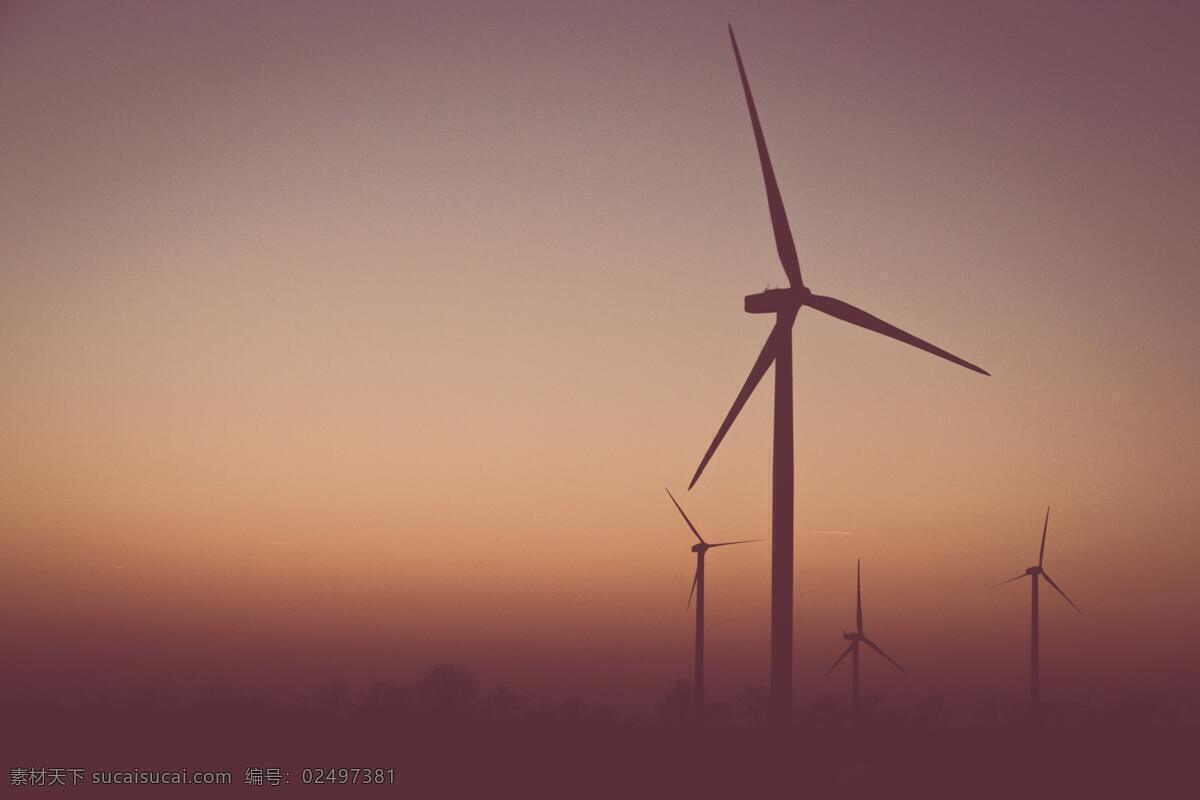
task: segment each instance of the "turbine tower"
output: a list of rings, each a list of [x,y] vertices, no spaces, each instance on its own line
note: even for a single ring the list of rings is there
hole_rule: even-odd
[[[856,631],[851,633],[844,633],[842,637],[850,642],[846,649],[828,669],[826,675],[830,674],[847,655],[852,655],[852,709],[857,714],[859,708],[860,688],[860,660],[859,649],[861,644],[865,644],[871,648],[905,674],[909,674],[907,670],[885,653],[882,649],[865,635],[863,624],[861,589],[861,560],[859,560],[857,569],[856,606]]]
[[[668,488],[667,493],[690,529],[699,542],[690,548],[697,556],[697,566],[687,606],[689,609],[694,596],[696,601],[693,697],[698,718],[703,712],[705,706],[704,691],[704,610],[705,606],[704,565],[705,554],[711,548],[761,540],[743,540],[710,544],[705,542]]]
[[[1045,516],[1038,563],[1034,566],[1028,567],[1024,573],[995,585],[993,588],[1018,580],[1027,576],[1031,577],[1031,598],[1030,681],[1030,706],[1036,710],[1040,704],[1039,623],[1039,577],[1044,578],[1078,613],[1083,614],[1078,607],[1044,570],[1043,566],[1049,511],[1049,505]]]
[[[744,298],[746,313],[774,313],[776,321],[743,386],[702,459],[690,483],[691,490],[747,400],[770,366],[774,365],[774,424],[773,441],[771,646],[770,699],[772,714],[779,722],[789,719],[792,699],[794,463],[793,451],[792,326],[800,309],[807,306],[828,315],[900,341],[987,376],[988,372],[839,299],[813,294],[802,279],[798,257],[738,46],[730,25],[729,32],[752,125],[765,186],[777,252],[790,286],[786,289],[770,289]]]

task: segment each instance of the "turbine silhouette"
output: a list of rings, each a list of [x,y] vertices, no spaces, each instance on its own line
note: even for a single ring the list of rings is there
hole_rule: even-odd
[[[711,548],[758,541],[762,539],[714,543],[706,543],[668,488],[667,493],[690,529],[699,542],[690,548],[697,556],[697,566],[686,609],[690,607],[694,596],[696,601],[693,698],[698,715],[703,713],[705,703],[704,690],[704,560],[706,552]]]
[[[859,696],[860,662],[859,649],[861,644],[865,644],[876,652],[902,672],[907,675],[908,671],[888,655],[875,643],[865,635],[863,624],[861,589],[861,560],[859,560],[857,570],[856,597],[856,631],[851,633],[844,633],[842,637],[850,642],[846,649],[833,663],[826,672],[827,676],[848,655],[852,655],[852,709],[856,714],[859,709]]]
[[[996,584],[993,589],[1028,576],[1032,578],[1031,629],[1030,652],[1030,703],[1032,708],[1037,709],[1040,703],[1039,624],[1039,577],[1043,577],[1074,609],[1082,615],[1082,611],[1066,594],[1045,571],[1043,567],[1049,512],[1049,505],[1045,517],[1038,564],[1030,567],[1022,574]]]
[[[702,459],[690,483],[689,490],[695,485],[714,453],[768,368],[774,363],[774,420],[773,443],[771,656],[770,685],[770,705],[776,720],[786,720],[790,714],[792,692],[794,468],[793,446],[792,327],[800,308],[807,307],[916,347],[984,375],[988,372],[839,299],[813,294],[802,279],[798,257],[737,42],[730,25],[729,32],[750,117],[763,176],[778,256],[789,281],[788,289],[770,289],[744,298],[746,313],[775,313],[776,321],[743,386]]]

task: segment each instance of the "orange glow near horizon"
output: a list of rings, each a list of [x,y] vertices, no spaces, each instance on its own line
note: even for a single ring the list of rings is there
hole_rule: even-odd
[[[1047,696],[1192,686],[1200,667],[1197,607],[1200,355],[1196,39],[1200,16],[1194,9],[1084,11],[1071,2],[975,11],[940,2],[902,10],[781,3],[732,12],[727,4],[471,6],[283,4],[12,4],[0,9],[0,469],[0,636],[26,644],[6,654],[15,688],[41,691],[233,682],[302,689],[336,677],[408,679],[437,660],[456,660],[521,689],[644,702],[690,670],[690,537],[663,490],[670,487],[701,530],[715,539],[769,537],[770,376],[763,382],[694,490],[685,486],[757,354],[771,323],[742,312],[742,296],[783,284],[725,22],[734,22],[808,282],[989,369],[987,379],[807,309],[795,327],[796,530],[846,530],[853,536],[796,535],[797,701],[844,691],[842,676],[822,677],[853,620],[854,559],[862,558],[867,628],[914,676],[906,679],[864,655],[865,682],[899,696],[1024,691],[1028,587],[988,588],[1034,563],[1043,510],[1052,506],[1046,568],[1086,612],[1081,618],[1055,596],[1043,600],[1043,682]],[[766,542],[714,553],[708,563],[710,698],[766,682],[770,551]]]

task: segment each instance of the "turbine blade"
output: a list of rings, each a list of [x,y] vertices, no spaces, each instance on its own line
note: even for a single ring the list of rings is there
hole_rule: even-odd
[[[1079,608],[1066,594],[1053,580],[1048,574],[1043,571],[1042,576],[1049,582],[1052,587],[1061,594],[1073,608],[1082,615],[1083,612]]]
[[[877,645],[872,641],[864,637],[863,642],[873,649],[884,658],[905,674],[909,674],[908,671],[897,662],[889,656]]]
[[[777,250],[781,263],[791,286],[795,288],[804,286],[798,262],[798,258],[783,203],[770,159],[759,118],[734,33],[730,24],[729,31],[754,133],[765,186]]]
[[[933,354],[981,374],[991,376],[988,372],[979,367],[898,328],[864,311],[844,302],[828,296],[810,295],[803,303],[831,316],[892,338]]]
[[[1050,508],[1048,505],[1045,517],[1043,532],[1039,554],[1039,559],[1038,566],[1041,567],[1043,563],[1045,546],[1046,542],[1046,537],[1048,525],[1048,519]]]
[[[689,490],[695,485],[712,456],[748,399],[773,361],[775,352],[775,342],[780,335],[789,335],[794,316],[783,314],[779,319],[767,339],[743,386],[726,416],[689,484]]]
[[[685,610],[690,609],[690,605],[693,599],[698,582],[700,572],[700,568],[698,564],[689,596]]]
[[[863,628],[862,602],[861,595],[861,560],[859,558],[857,568],[856,594],[857,596],[857,612],[856,616],[858,633],[863,634]]]
[[[850,644],[835,661],[830,667],[825,674],[827,675],[831,673],[836,666],[848,655],[852,652],[855,643],[851,642]]]
[[[1017,576],[1006,580],[994,585],[992,588],[997,588],[1003,585],[1020,579],[1026,577],[1025,573]]]
[[[689,527],[698,540],[703,544],[705,543],[695,527],[690,520],[680,505],[667,488],[667,493]]]
[[[765,541],[762,539],[756,539],[752,540],[742,540],[727,542],[715,543],[709,546],[713,548],[723,546],[734,545],[744,543],[758,542]]]

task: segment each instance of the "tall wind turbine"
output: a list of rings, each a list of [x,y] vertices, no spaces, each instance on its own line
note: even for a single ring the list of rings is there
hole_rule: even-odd
[[[776,322],[748,376],[689,484],[691,490],[746,402],[772,363],[775,383],[773,450],[771,648],[770,695],[772,712],[778,720],[786,720],[790,714],[792,692],[794,465],[793,449],[792,328],[799,309],[807,306],[836,318],[898,340],[982,374],[990,373],[839,299],[814,294],[802,281],[799,260],[738,46],[731,27],[729,31],[757,147],[778,254],[790,286],[785,289],[770,289],[744,298],[746,313],[775,313]]]
[[[1043,567],[1049,511],[1049,505],[1045,517],[1038,562],[1036,566],[1029,567],[1022,574],[997,584],[994,588],[1023,578],[1027,576],[1031,577],[1032,602],[1031,607],[1030,670],[1030,705],[1036,709],[1040,703],[1039,625],[1039,577],[1043,577],[1076,611],[1082,614],[1080,609],[1052,579]]]
[[[861,559],[858,563],[856,594],[857,598],[856,613],[856,631],[851,633],[844,633],[842,637],[850,642],[846,649],[830,667],[825,674],[830,674],[837,665],[848,655],[852,655],[852,707],[854,712],[858,713],[860,692],[859,688],[860,668],[859,649],[861,644],[866,644],[907,676],[908,672],[901,665],[889,656],[876,644],[864,634],[861,591]]]
[[[693,597],[696,601],[693,696],[697,714],[702,713],[705,705],[704,692],[704,574],[705,554],[711,548],[762,540],[743,540],[710,544],[705,542],[668,488],[667,492],[675,506],[699,542],[690,548],[697,556],[697,566],[687,606],[690,607]]]

